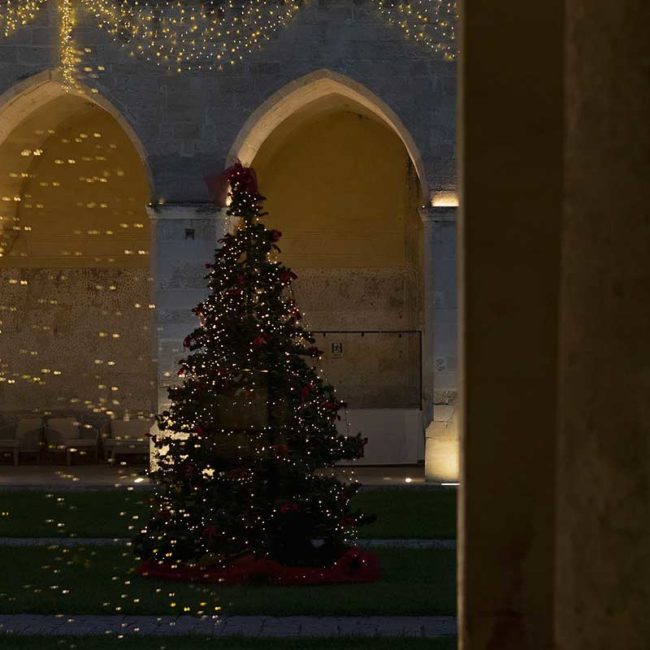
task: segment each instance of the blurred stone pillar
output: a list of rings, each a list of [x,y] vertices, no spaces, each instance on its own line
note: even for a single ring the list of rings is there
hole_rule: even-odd
[[[566,207],[563,222],[560,405],[556,550],[556,647],[560,650],[645,650],[650,647],[650,49],[650,3],[642,0],[567,0],[567,64]]]
[[[178,361],[187,354],[181,342],[199,324],[192,310],[208,293],[205,264],[213,261],[215,248],[219,246],[218,241],[226,231],[229,224],[224,210],[219,210],[212,204],[156,204],[149,208],[153,233],[153,249],[152,270],[154,279],[156,346],[158,389],[158,411],[162,410],[168,402],[167,388],[177,381]]]
[[[459,628],[463,650],[540,650],[553,648],[555,507],[555,454],[557,419],[558,334],[561,224],[564,174],[564,0],[548,0],[533,5],[519,0],[484,1],[465,0],[460,8],[461,19],[459,116],[460,206],[459,238],[461,305],[461,430],[462,446],[459,524],[460,594]]]
[[[459,440],[456,411],[456,304],[456,222],[457,206],[433,206],[421,210],[420,214],[424,225],[425,320],[423,354],[423,366],[425,393],[431,399],[432,409],[425,412],[425,479],[431,482],[457,482],[459,477]]]

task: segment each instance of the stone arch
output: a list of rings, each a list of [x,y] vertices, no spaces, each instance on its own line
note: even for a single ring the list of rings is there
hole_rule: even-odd
[[[422,427],[422,369],[419,333],[423,327],[422,223],[418,210],[427,196],[420,156],[412,139],[395,113],[364,87],[328,70],[319,70],[288,85],[264,102],[245,124],[229,153],[229,164],[237,158],[256,169],[262,193],[267,197],[265,224],[282,232],[281,259],[298,274],[292,290],[323,353],[320,367],[349,405],[348,415],[351,426],[369,438],[364,458],[366,464],[415,463],[421,455]]]
[[[238,134],[228,154],[227,164],[231,164],[238,159],[244,164],[251,164],[265,140],[286,120],[297,112],[316,105],[331,98],[343,98],[392,129],[404,144],[418,177],[423,203],[428,202],[429,192],[424,166],[420,152],[413,138],[399,117],[392,108],[363,85],[346,76],[327,69],[320,69],[287,84],[261,104],[248,118]]]
[[[58,98],[68,96],[77,98],[97,106],[112,116],[120,126],[137,152],[147,175],[151,195],[153,195],[153,176],[146,151],[140,139],[126,116],[126,112],[119,109],[101,94],[80,83],[75,87],[67,87],[58,71],[54,70],[45,70],[19,82],[0,95],[0,147],[20,123],[37,109]]]
[[[21,82],[0,96],[0,244],[0,274],[9,287],[3,301],[3,339],[0,373],[7,379],[0,393],[0,419],[23,411],[72,413],[97,418],[115,414],[150,414],[154,403],[153,356],[150,350],[154,334],[152,322],[151,235],[147,206],[152,197],[152,178],[145,150],[124,114],[105,98],[83,86],[67,88],[57,72],[45,71]]]

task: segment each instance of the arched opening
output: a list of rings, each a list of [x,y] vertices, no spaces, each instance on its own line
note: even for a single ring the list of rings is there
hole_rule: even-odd
[[[0,115],[3,125],[0,135],[0,245],[2,249],[0,267],[3,289],[0,343],[0,413],[4,418],[25,413],[77,415],[90,422],[95,418],[149,415],[154,407],[152,336],[152,287],[149,258],[150,230],[146,208],[151,192],[148,171],[132,132],[112,107],[89,93],[69,92],[47,73],[31,81],[26,87],[0,99]]]
[[[422,192],[416,166],[401,136],[377,109],[370,110],[367,96],[363,102],[327,76],[310,88],[309,84],[288,95],[279,94],[280,107],[267,106],[258,125],[251,125],[237,155],[257,169],[261,192],[267,197],[268,225],[283,232],[281,258],[296,270],[299,277],[293,288],[299,305],[306,315],[308,326],[317,333],[317,344],[324,352],[323,371],[349,405],[350,426],[369,437],[365,460],[368,464],[415,463],[422,455],[422,331],[423,327],[422,224],[418,213]]]

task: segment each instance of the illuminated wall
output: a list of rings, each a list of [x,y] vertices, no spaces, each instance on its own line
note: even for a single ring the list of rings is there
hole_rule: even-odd
[[[315,106],[308,106],[284,122],[266,139],[253,164],[258,173],[261,192],[268,198],[268,225],[283,231],[281,258],[300,275],[294,289],[299,305],[306,314],[308,325],[315,330],[418,330],[422,327],[421,244],[421,222],[417,213],[419,186],[403,143],[391,129],[353,106],[341,106],[341,102],[332,98]],[[329,337],[319,342],[326,354],[323,363],[327,375],[337,382],[341,396],[354,408],[419,407],[419,347],[416,336],[378,335]],[[331,343],[343,343],[343,355],[331,354]]]
[[[0,260],[0,280],[2,284],[0,351],[0,412],[5,414],[28,411],[148,413],[153,409],[152,316],[151,282],[149,270],[150,226],[145,208],[150,196],[146,171],[133,145],[117,121],[95,104],[65,95],[32,112],[0,147],[2,237],[4,253]]]

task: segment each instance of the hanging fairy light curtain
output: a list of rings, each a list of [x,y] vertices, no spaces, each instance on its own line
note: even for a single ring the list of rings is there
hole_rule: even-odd
[[[455,59],[457,52],[455,33],[455,27],[458,16],[455,0],[375,0],[380,10],[389,23],[398,25],[402,30],[406,38],[418,42],[442,56],[446,60],[451,61]]]
[[[130,49],[132,54],[178,71],[202,69],[222,69],[225,65],[234,64],[243,59],[246,52],[256,49],[275,32],[286,25],[300,8],[303,0],[206,0],[202,2],[145,0],[79,0],[85,9],[95,17],[99,25],[107,31],[119,42]]]
[[[18,29],[19,26],[24,25],[34,20],[39,11],[47,2],[47,0],[6,0],[2,5],[0,9],[0,29],[4,36],[9,36]]]
[[[288,24],[300,9],[304,0],[53,0],[58,8],[60,64],[66,83],[72,83],[78,58],[74,45],[73,32],[80,7],[93,17],[100,26],[133,55],[177,71],[222,69],[241,61],[247,52],[259,49],[273,34]],[[450,62],[456,55],[455,28],[457,13],[455,0],[372,0],[388,22],[399,27],[407,38],[421,44]],[[9,36],[21,26],[33,21],[48,0],[0,0],[0,33]]]

